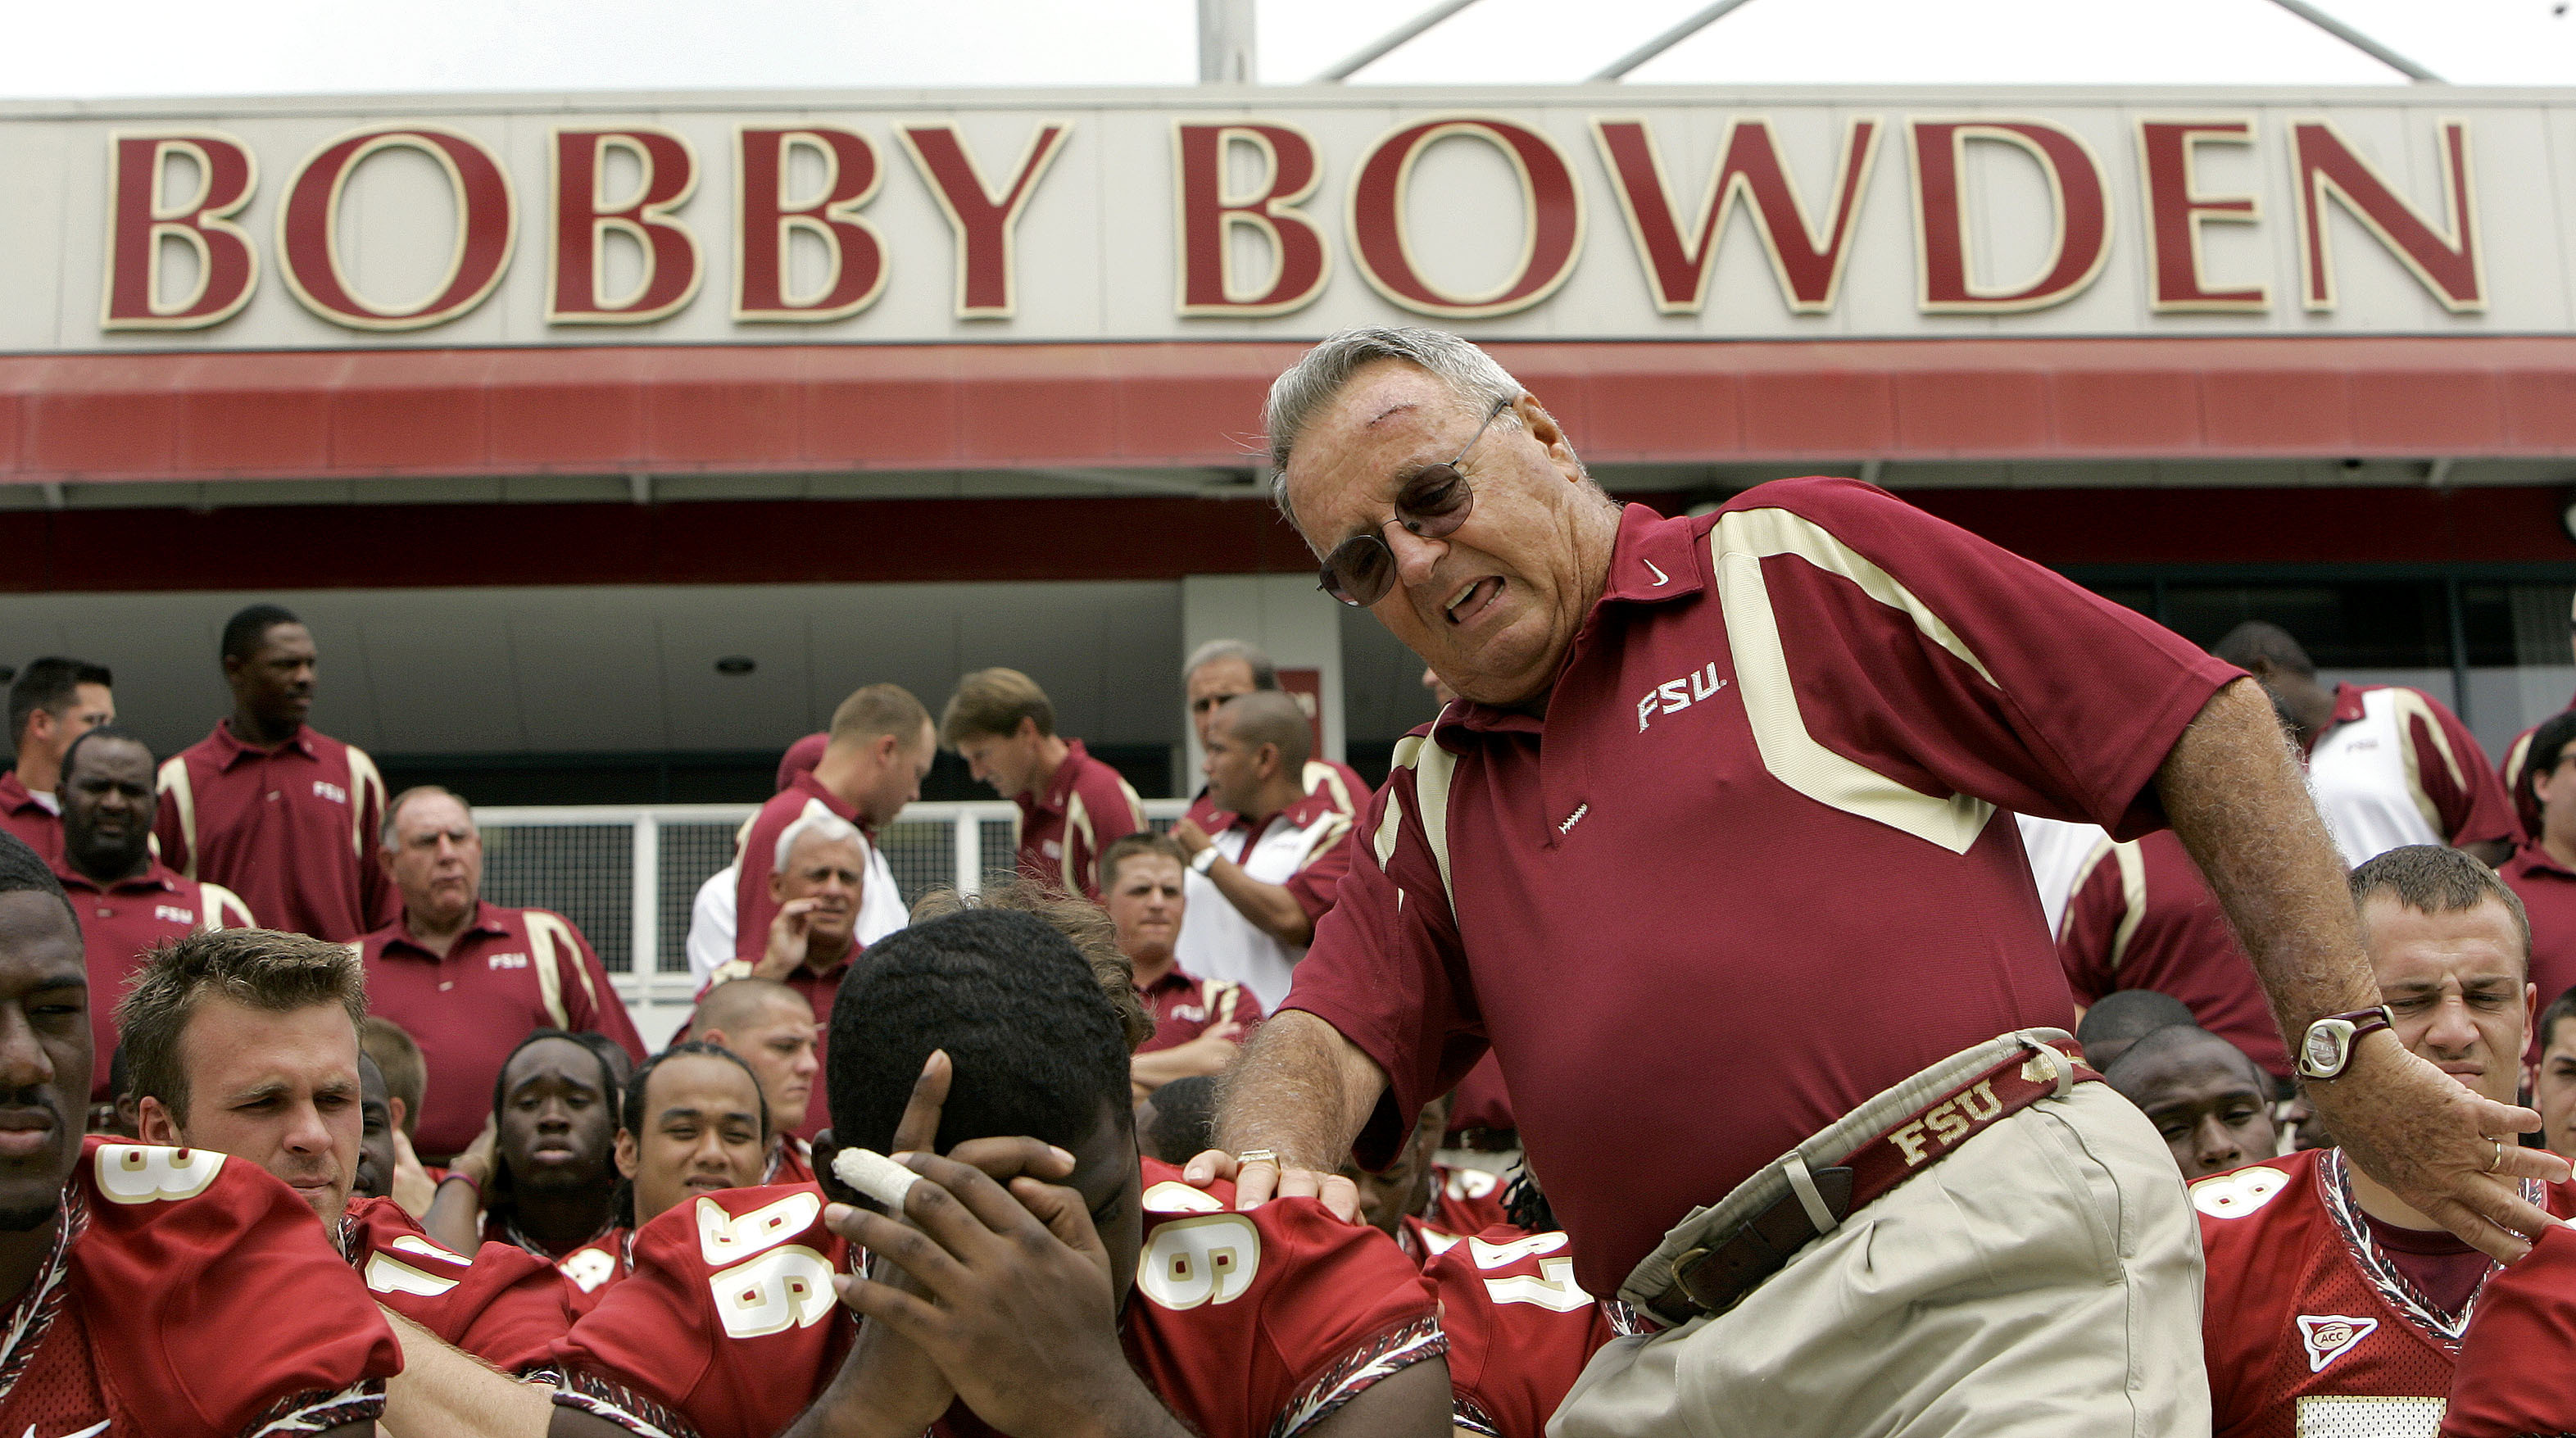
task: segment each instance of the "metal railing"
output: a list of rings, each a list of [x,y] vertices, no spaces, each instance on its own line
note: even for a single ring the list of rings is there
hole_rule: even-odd
[[[757,806],[735,805],[488,807],[475,810],[484,845],[483,898],[498,905],[545,907],[573,921],[597,951],[646,1040],[658,1047],[686,1016],[696,989],[684,948],[694,897],[707,878],[733,862],[737,832]],[[1007,801],[916,803],[877,838],[907,905],[943,885],[971,892],[1011,868],[1016,807]],[[1168,829],[1188,807],[1186,800],[1148,800],[1144,809],[1156,829]]]

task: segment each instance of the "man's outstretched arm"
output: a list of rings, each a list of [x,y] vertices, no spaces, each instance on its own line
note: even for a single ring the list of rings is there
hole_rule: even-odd
[[[1221,1083],[1216,1149],[1193,1158],[1184,1173],[1189,1182],[1202,1185],[1220,1177],[1237,1180],[1237,1208],[1252,1209],[1272,1197],[1319,1196],[1337,1215],[1350,1220],[1357,1212],[1357,1188],[1337,1172],[1388,1083],[1386,1074],[1373,1059],[1323,1019],[1293,1008],[1267,1020]],[[1279,1172],[1274,1175],[1258,1164],[1237,1175],[1234,1155],[1263,1148],[1279,1156]]]
[[[2213,696],[2161,765],[2155,781],[2166,813],[2241,937],[2294,1052],[2307,1024],[2319,1016],[2375,1006],[2380,998],[2339,860],[2268,700],[2251,680],[2239,679]],[[2517,1259],[2551,1219],[2519,1196],[2520,1178],[2565,1179],[2566,1161],[2516,1144],[2515,1134],[2540,1127],[2537,1114],[2478,1096],[2402,1047],[2393,1033],[2375,1032],[2363,1040],[2343,1078],[2309,1085],[2309,1094],[2327,1127],[2355,1161],[2424,1214],[2500,1260]]]

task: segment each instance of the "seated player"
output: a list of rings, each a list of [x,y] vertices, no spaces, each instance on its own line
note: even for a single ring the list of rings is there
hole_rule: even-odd
[[[2323,1432],[2428,1433],[2439,1420],[2465,1320],[2497,1264],[2400,1200],[2335,1149],[2304,1151],[2201,1180],[2192,1187],[2207,1261],[2203,1336],[2217,1435],[2279,1438]],[[2487,866],[2458,849],[2424,844],[2388,850],[2355,869],[2349,879],[2394,1040],[2487,1099],[2514,1103],[2525,1036],[2538,995],[2527,979],[2528,939],[2519,902]],[[2537,1181],[2547,1160],[2508,1141],[2495,1142],[2494,1172],[2521,1177],[2525,1196],[2561,1219],[2576,1213],[2576,1185]],[[2374,1030],[2355,1042],[2386,1044]]]
[[[389,1384],[385,1429],[398,1434],[503,1431],[473,1425],[516,1411],[522,1433],[543,1417],[544,1400],[454,1350],[518,1362],[553,1341],[570,1325],[561,1282],[543,1262],[502,1244],[460,1251],[435,1245],[390,1198],[352,1198],[360,1161],[362,1108],[357,1022],[363,1015],[365,970],[350,946],[254,929],[193,935],[154,950],[119,1013],[120,1040],[131,1057],[145,1141],[223,1153],[239,1164],[263,1167],[302,1197],[380,1305],[418,1327],[397,1323],[406,1369]]]
[[[604,1237],[613,1226],[613,1201],[618,1181],[611,1153],[617,1122],[618,1076],[605,1055],[564,1030],[539,1029],[527,1035],[505,1060],[495,1082],[494,1116],[485,1134],[459,1156],[443,1180],[423,1225],[437,1240],[463,1252],[489,1240],[512,1244],[555,1263]]]
[[[2084,1010],[2075,1035],[2087,1063],[2102,1073],[2133,1042],[2156,1029],[2175,1024],[2197,1025],[2191,1010],[2178,999],[2153,990],[2129,989],[2106,993],[2099,1002]]]
[[[2249,1056],[2221,1036],[2195,1026],[2171,1024],[2130,1043],[2103,1078],[2156,1124],[2187,1181],[2197,1179],[2275,1155],[2278,1136],[2269,1105],[2273,1079]]]
[[[1150,1093],[1135,1109],[1139,1147],[1145,1155],[1177,1166],[1213,1145],[1216,1104],[1216,1079],[1210,1075],[1193,1075],[1171,1081]]]
[[[746,1438],[833,1433],[1086,1434],[1226,1438],[1447,1435],[1449,1392],[1432,1297],[1417,1269],[1380,1232],[1339,1222],[1310,1199],[1231,1214],[1226,1185],[1206,1194],[1177,1183],[1178,1170],[1137,1155],[1127,1099],[1129,1040],[1104,984],[1063,935],[1022,912],[969,911],[914,924],[867,951],[836,999],[825,1070],[832,1125],[816,1154],[821,1183],[701,1196],[638,1234],[635,1272],[573,1329],[561,1352],[566,1404],[615,1425],[553,1430]],[[830,1166],[839,1143],[910,1155],[917,1175],[899,1220],[859,1209]],[[881,1261],[871,1277],[849,1273],[862,1248]]]
[[[640,1227],[693,1195],[761,1184],[764,1165],[772,1155],[769,1118],[758,1079],[741,1056],[706,1041],[679,1042],[646,1062],[636,1073],[619,1108],[623,1118],[614,1143],[614,1160],[622,1181],[616,1194],[614,1226],[606,1235],[566,1256],[558,1266],[573,1289],[571,1304],[576,1315],[590,1311],[608,1286],[631,1273],[633,1235]],[[805,1001],[790,989],[786,994],[801,1011]]]
[[[433,1199],[438,1175],[422,1164],[414,1143],[421,1103],[426,1087],[426,1063],[417,1044],[399,1025],[371,1013],[360,1029],[362,1054],[374,1065],[384,1088],[392,1128],[387,1140],[392,1156],[386,1195],[393,1197],[416,1221],[426,1215]]]
[[[793,988],[773,980],[745,977],[719,983],[700,1000],[687,1028],[694,1037],[729,1050],[741,1057],[759,1079],[774,1136],[759,1184],[811,1182],[810,1144],[796,1133],[806,1127],[814,1081],[819,1072],[816,1025],[808,1000]]]
[[[1425,1105],[1411,1139],[1383,1172],[1369,1173],[1352,1158],[1341,1169],[1358,1190],[1361,1220],[1388,1233],[1416,1262],[1425,1264],[1466,1237],[1508,1223],[1498,1198],[1502,1180],[1482,1170],[1446,1168],[1435,1161],[1455,1095],[1446,1095]]]
[[[90,1094],[95,1056],[82,937],[62,886],[38,855],[13,836],[0,834],[0,1094],[0,1305],[0,1434],[150,1434],[157,1438],[264,1438],[288,1435],[367,1438],[384,1408],[384,1381],[402,1366],[395,1338],[358,1276],[328,1247],[294,1193],[254,1165],[208,1151],[179,1151],[83,1137],[78,1121]]]
[[[1544,1438],[1545,1426],[1596,1350],[1621,1333],[1608,1310],[1575,1282],[1565,1234],[1558,1230],[1533,1177],[1524,1170],[1510,1188],[1509,1220],[1449,1247],[1430,1261],[1425,1272],[1439,1291],[1443,1327],[1450,1339],[1449,1363],[1456,1431],[1505,1438]]]

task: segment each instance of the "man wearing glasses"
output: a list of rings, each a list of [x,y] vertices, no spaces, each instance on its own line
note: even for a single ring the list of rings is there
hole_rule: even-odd
[[[1401,746],[1286,1006],[1248,1047],[1197,1180],[1239,1173],[1239,1205],[1300,1192],[1352,1207],[1339,1155],[1385,1162],[1421,1108],[1492,1047],[1575,1257],[1572,1278],[1645,1339],[1605,1347],[1550,1427],[1555,1436],[1973,1431],[1982,1435],[2207,1431],[2194,1214],[2154,1127],[2069,1056],[2072,1010],[2013,823],[1998,810],[2099,823],[2124,839],[2171,823],[2211,878],[2299,1049],[2320,1115],[2356,1160],[2423,1212],[2508,1260],[2550,1221],[2521,1197],[2521,1178],[2565,1178],[2565,1161],[2509,1142],[2538,1116],[2469,1092],[2387,1035],[2338,861],[2260,689],[2175,635],[1867,485],[1833,478],[1771,483],[1695,519],[1615,506],[1590,479],[1556,419],[1479,348],[1428,330],[1359,330],[1328,338],[1274,384],[1267,417],[1282,500],[1343,602],[1366,606],[1465,700]]]

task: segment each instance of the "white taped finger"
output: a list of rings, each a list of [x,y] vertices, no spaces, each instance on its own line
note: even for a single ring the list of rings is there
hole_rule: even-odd
[[[851,1188],[875,1200],[892,1213],[899,1215],[904,1212],[904,1202],[910,1190],[920,1179],[913,1171],[879,1153],[862,1148],[843,1148],[835,1155],[832,1166],[837,1177]]]

